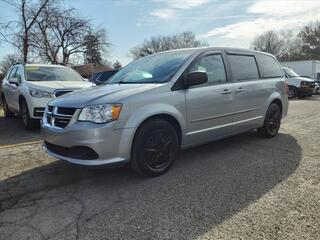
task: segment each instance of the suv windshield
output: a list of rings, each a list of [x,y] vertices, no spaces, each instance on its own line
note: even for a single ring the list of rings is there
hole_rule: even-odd
[[[294,77],[299,77],[299,75],[291,69],[289,68],[282,68],[283,70],[286,74],[287,75],[291,78]]]
[[[26,66],[25,68],[26,76],[26,80],[29,81],[84,81],[82,77],[76,72],[73,70],[69,68],[63,67],[53,67],[33,66]]]
[[[125,83],[164,83],[170,80],[179,68],[194,51],[195,50],[183,50],[185,51],[173,52],[167,52],[148,56],[140,59],[131,63],[122,69],[117,73],[109,79],[108,84]]]

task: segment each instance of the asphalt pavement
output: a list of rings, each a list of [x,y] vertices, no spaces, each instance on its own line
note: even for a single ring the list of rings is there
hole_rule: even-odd
[[[169,239],[320,239],[320,96],[309,99],[291,101],[289,115],[283,122],[279,135],[272,139],[262,139],[253,131],[220,141],[208,144],[181,152],[172,169],[166,175],[149,179],[138,176],[127,167],[113,168],[89,168],[73,166],[47,156],[41,149],[39,130],[32,132],[23,131],[19,119],[7,120],[0,117],[0,239]]]

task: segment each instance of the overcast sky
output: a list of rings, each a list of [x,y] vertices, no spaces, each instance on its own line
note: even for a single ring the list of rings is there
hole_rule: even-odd
[[[113,45],[110,53],[109,60],[113,61],[118,60],[124,64],[128,63],[130,59],[128,55],[130,48],[140,43],[145,39],[155,35],[161,34],[168,35],[179,33],[186,30],[194,32],[199,39],[205,40],[212,46],[231,46],[235,47],[248,48],[253,38],[264,31],[271,30],[291,29],[296,31],[309,22],[318,20],[320,16],[320,0],[252,0],[250,1],[232,0],[115,0],[65,0],[65,5],[78,9],[81,14],[91,19],[93,24],[97,26],[101,26],[107,29],[109,40]],[[0,1],[0,17],[1,21],[15,18],[15,14],[11,11],[10,7]],[[13,49],[6,45],[0,45],[0,57],[9,53],[13,53]]]

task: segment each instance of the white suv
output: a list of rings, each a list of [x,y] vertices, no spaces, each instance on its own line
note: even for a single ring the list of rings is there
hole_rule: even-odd
[[[3,81],[0,95],[3,105],[4,113],[5,117],[9,118],[16,114],[21,115],[25,129],[33,129],[42,117],[48,102],[52,99],[81,88],[85,88],[95,85],[84,80],[77,72],[70,68],[65,66],[59,65],[29,64],[22,64],[18,63],[11,67],[8,71]]]

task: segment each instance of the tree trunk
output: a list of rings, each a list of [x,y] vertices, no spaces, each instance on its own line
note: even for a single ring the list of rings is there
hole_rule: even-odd
[[[24,63],[27,63],[28,59],[28,50],[29,46],[28,41],[28,33],[25,33],[25,35],[23,41],[23,59]]]

